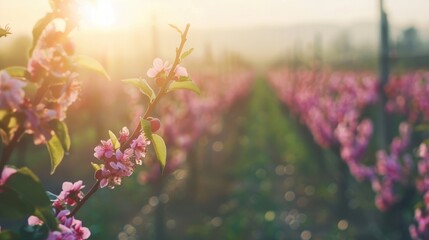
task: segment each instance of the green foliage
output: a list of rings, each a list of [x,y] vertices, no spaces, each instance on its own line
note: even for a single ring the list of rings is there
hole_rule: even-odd
[[[8,144],[12,134],[13,134],[14,130],[16,130],[18,123],[17,119],[14,113],[7,111],[1,110],[0,113],[0,133],[2,140],[4,144]]]
[[[128,83],[129,83],[138,88],[143,94],[149,98],[151,102],[155,99],[155,93],[145,79],[135,78],[130,78],[128,79],[124,79],[121,81]]]
[[[46,195],[47,195],[50,201],[55,201],[58,197],[58,196],[49,191],[46,191]]]
[[[67,125],[63,122],[58,120],[53,120],[49,123],[51,128],[55,133],[55,134],[60,142],[63,149],[67,152],[70,150],[71,142],[69,134]]]
[[[73,61],[78,70],[88,70],[98,74],[105,78],[105,79],[110,80],[110,77],[101,64],[96,60],[95,59],[88,56],[83,55],[73,56]]]
[[[95,172],[102,168],[102,164],[96,164],[98,163],[91,162],[91,164]]]
[[[148,137],[151,141],[154,147],[155,152],[163,170],[166,164],[167,151],[165,142],[164,141],[162,137],[156,134],[153,134],[151,129],[151,125],[149,121],[145,119],[141,119],[141,126],[146,137]]]
[[[145,135],[145,136],[150,137],[152,134],[151,125],[150,121],[149,121],[146,119],[141,119],[141,126],[143,131]]]
[[[109,136],[112,142],[114,149],[116,149],[120,148],[120,144],[116,136],[113,132],[109,130]]]
[[[40,181],[30,169],[26,168],[20,168],[15,174],[11,175],[3,186],[3,190],[0,194],[0,216],[15,219],[27,217],[30,215],[34,215],[40,218],[44,222],[45,222],[49,229],[53,230],[57,228],[57,221],[53,214],[51,207],[51,203]]]
[[[180,58],[181,60],[182,61],[192,53],[194,49],[192,48],[190,48],[190,49],[186,51],[183,53],[182,54]]]
[[[62,142],[60,140],[56,135],[53,135],[46,145],[49,152],[51,163],[51,172],[49,173],[53,174],[58,165],[60,164],[63,159],[65,152],[63,148]]]
[[[32,207],[26,205],[20,198],[17,192],[16,191],[7,189],[7,190],[1,193],[0,194],[0,216],[11,219],[18,219],[30,214],[34,211],[34,208],[30,208]]]
[[[170,84],[168,89],[167,92],[170,92],[174,90],[185,89],[190,90],[198,94],[199,96],[201,93],[201,92],[199,88],[193,81],[189,80],[187,81],[175,81]]]
[[[162,137],[156,134],[152,134],[151,139],[152,143],[153,143],[156,154],[159,161],[163,170],[166,164],[166,160],[167,152],[165,143]]]

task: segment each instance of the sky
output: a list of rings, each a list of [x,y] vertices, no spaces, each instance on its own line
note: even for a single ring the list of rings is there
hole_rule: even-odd
[[[155,20],[160,24],[173,23],[180,26],[189,23],[196,28],[242,28],[270,26],[287,26],[300,24],[327,23],[346,24],[365,21],[378,21],[378,1],[374,0],[215,0],[101,0],[110,4],[111,15],[104,14],[101,18],[114,18],[114,23],[107,28],[111,30],[125,28],[134,28],[139,25]],[[7,24],[14,30],[18,32],[31,32],[32,25],[49,9],[48,0],[0,0],[0,26]],[[402,26],[414,25],[419,27],[429,25],[429,15],[427,11],[429,7],[429,0],[385,0],[385,5],[392,23]]]
[[[86,36],[85,40],[91,46],[98,43],[94,36],[100,37],[104,31],[109,41],[119,40],[125,46],[134,46],[138,45],[145,49],[150,49],[152,40],[152,27],[155,23],[160,32],[168,32],[172,30],[166,25],[172,23],[183,30],[187,22],[191,24],[192,37],[189,42],[201,52],[196,51],[193,55],[204,54],[201,49],[205,49],[205,45],[209,44],[219,52],[224,52],[230,49],[247,54],[246,57],[266,61],[284,50],[289,42],[297,41],[297,37],[282,34],[277,27],[296,27],[292,29],[306,29],[305,27],[316,25],[322,26],[326,25],[340,29],[345,29],[353,25],[374,26],[372,35],[377,36],[376,30],[380,16],[379,11],[379,0],[75,0],[86,4],[85,12],[78,34],[82,39]],[[12,43],[24,34],[30,35],[34,24],[50,10],[48,0],[0,0],[0,27],[9,26],[12,33],[1,47],[8,47],[7,43]],[[429,0],[384,0],[385,8],[388,14],[390,23],[397,29],[415,26],[428,36],[429,22]],[[245,29],[260,30],[265,28],[277,31],[269,35],[251,36],[242,34]],[[159,44],[168,49],[169,44],[173,44],[176,39],[166,35]],[[99,3],[95,5],[88,4],[90,1]],[[306,41],[312,41],[312,35]],[[327,43],[330,38],[324,36]],[[122,36],[131,36],[126,39]],[[257,48],[253,46],[265,46]],[[372,41],[375,45],[377,40]]]

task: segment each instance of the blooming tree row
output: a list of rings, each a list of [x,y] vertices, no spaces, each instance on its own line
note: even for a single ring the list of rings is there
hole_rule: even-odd
[[[426,144],[421,146],[418,172],[414,173],[414,162],[412,154],[411,136],[414,127],[426,121],[428,116],[426,93],[429,87],[428,76],[426,72],[417,72],[400,76],[392,77],[386,86],[381,90],[376,75],[365,73],[294,71],[282,70],[277,70],[269,73],[269,80],[280,99],[288,108],[290,112],[297,115],[301,121],[310,131],[317,143],[323,148],[338,149],[340,157],[348,166],[351,174],[359,181],[368,180],[372,183],[372,187],[376,194],[375,201],[376,206],[382,211],[388,210],[400,201],[404,193],[404,189],[416,187],[423,197],[427,191],[424,186],[426,153]],[[403,121],[398,127],[398,136],[393,138],[388,149],[379,149],[368,161],[368,146],[374,134],[374,124],[365,112],[368,107],[377,103],[384,95],[388,98],[384,108],[391,114],[398,115]],[[427,239],[429,228],[427,220],[427,203],[425,199],[423,208],[416,209],[416,224],[412,224],[410,228],[411,236],[415,239]]]

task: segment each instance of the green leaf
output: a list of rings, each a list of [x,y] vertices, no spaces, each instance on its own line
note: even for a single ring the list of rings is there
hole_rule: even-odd
[[[47,191],[45,192],[51,202],[54,201],[58,198],[58,196],[49,191]]]
[[[91,162],[91,164],[95,172],[102,168],[102,165],[100,164],[96,164],[98,163]]]
[[[53,215],[51,203],[40,181],[34,173],[30,169],[26,168],[21,168],[14,174],[9,177],[5,184],[5,186],[13,190],[18,194],[19,198],[24,204],[23,208],[31,208],[35,211],[31,213],[37,216],[51,229],[56,229],[58,225],[57,221],[54,215]]]
[[[29,75],[26,68],[21,66],[12,66],[4,69],[10,76],[15,78],[24,79]]]
[[[96,60],[95,59],[88,56],[83,55],[73,56],[73,61],[76,65],[79,68],[89,70],[101,75],[107,79],[108,80],[110,80],[110,76],[107,73],[102,65]]]
[[[183,34],[181,30],[176,26],[172,24],[169,24],[169,26],[176,30],[181,36]]]
[[[39,179],[29,168],[25,167],[24,168],[18,169],[16,173],[11,175],[6,182],[5,185],[16,191],[20,195],[21,199],[30,203],[35,207],[39,207],[52,206]]]
[[[67,152],[70,150],[71,142],[68,130],[66,123],[58,120],[53,120],[49,122],[49,124],[51,128],[55,133],[55,134],[58,138],[65,152]]]
[[[50,22],[56,18],[56,15],[53,13],[47,13],[44,17],[39,20],[38,21],[33,28],[32,35],[33,33],[33,43],[31,48],[29,51],[29,56],[31,56],[43,31]]]
[[[142,118],[141,121],[141,127],[146,137],[148,137],[150,140],[152,137],[152,132],[151,125],[150,121],[147,120]]]
[[[114,147],[114,149],[116,149],[120,148],[120,144],[116,136],[113,132],[109,130],[109,135],[111,140]]]
[[[53,135],[51,139],[48,141],[46,145],[48,149],[51,161],[51,176],[55,171],[56,167],[60,164],[64,156],[64,150],[62,146],[62,144],[58,137],[55,135]]]
[[[162,137],[156,134],[152,134],[151,139],[154,146],[155,152],[159,161],[160,163],[163,170],[166,164],[167,151],[165,143]]]
[[[151,122],[146,119],[141,119],[141,127],[146,137],[150,139],[152,143],[159,162],[160,162],[162,170],[165,168],[166,162],[167,151],[165,143],[162,137],[156,134],[153,134],[151,128]]]
[[[192,81],[192,79],[188,76],[180,76],[178,80],[175,80],[179,82]]]
[[[199,96],[201,93],[201,92],[198,86],[192,81],[175,81],[170,84],[167,92],[170,92],[174,90],[185,89],[190,90],[198,94]]]
[[[4,188],[4,191],[0,193],[0,217],[2,218],[15,219],[19,219],[27,216],[33,213],[34,211],[34,207],[28,205],[24,202],[21,199],[17,192],[10,188]]]
[[[190,49],[186,51],[183,53],[182,53],[181,57],[181,61],[191,54],[192,53],[194,49],[192,48],[190,48]]]
[[[152,101],[155,99],[155,93],[145,79],[133,78],[129,78],[131,79],[124,79],[121,81],[129,83],[136,87],[145,95]]]

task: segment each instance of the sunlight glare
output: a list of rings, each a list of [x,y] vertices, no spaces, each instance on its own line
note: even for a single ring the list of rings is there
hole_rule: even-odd
[[[93,2],[86,2],[82,7],[83,21],[91,27],[95,28],[106,29],[114,25],[117,21],[117,16],[111,1],[107,0],[101,0]]]

